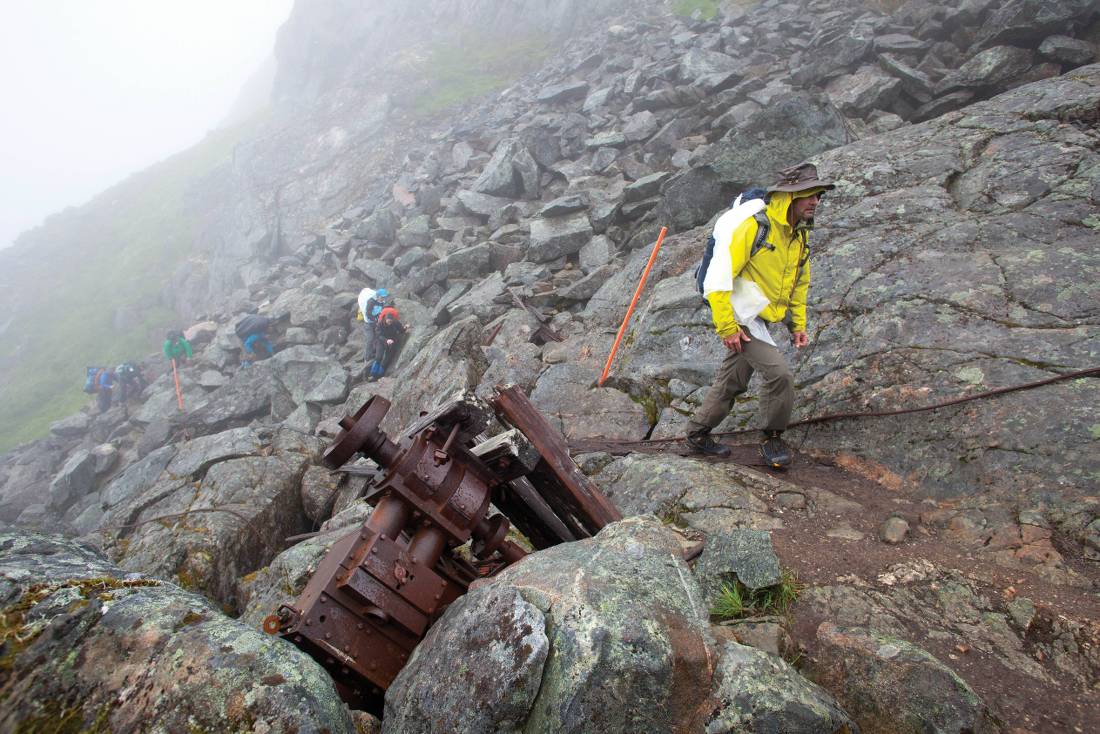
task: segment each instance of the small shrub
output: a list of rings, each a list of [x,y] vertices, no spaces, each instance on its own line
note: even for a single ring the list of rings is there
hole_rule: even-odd
[[[804,585],[799,582],[791,570],[782,571],[780,582],[772,586],[754,590],[750,590],[739,581],[723,585],[718,598],[711,610],[711,616],[718,620],[736,619],[764,615],[785,615],[797,599]]]

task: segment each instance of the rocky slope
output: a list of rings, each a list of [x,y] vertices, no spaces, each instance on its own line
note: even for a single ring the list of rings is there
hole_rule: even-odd
[[[395,402],[384,427],[394,431],[455,389],[517,382],[577,448],[580,463],[627,516],[652,514],[709,544],[693,573],[673,554],[677,533],[652,520],[630,519],[590,542],[544,551],[453,605],[390,692],[384,726],[390,731],[582,731],[599,716],[602,730],[765,731],[1066,731],[1099,723],[1096,584],[1100,542],[1094,377],[929,413],[828,423],[792,433],[800,461],[785,477],[599,442],[678,436],[721,354],[691,279],[711,219],[741,187],[767,181],[776,169],[810,156],[839,187],[823,204],[812,243],[811,349],[796,356],[799,415],[914,406],[1097,365],[1096,209],[1100,194],[1100,65],[1094,65],[1095,10],[1085,2],[909,2],[893,13],[821,0],[729,7],[712,22],[669,17],[657,3],[572,5],[530,15],[532,27],[569,38],[539,68],[487,102],[440,121],[410,119],[382,86],[356,83],[375,63],[362,50],[381,21],[411,23],[431,9],[493,25],[492,3],[437,3],[411,10],[385,3],[358,16],[342,4],[299,5],[280,42],[284,126],[238,149],[232,169],[203,191],[210,258],[193,266],[181,294],[210,293],[212,321],[193,327],[198,358],[181,371],[185,410],[178,410],[170,374],[161,374],[135,403],[55,423],[48,438],[7,454],[0,465],[0,520],[76,536],[110,556],[112,566],[67,541],[16,532],[0,545],[7,623],[2,654],[19,670],[49,656],[43,629],[80,628],[73,644],[94,652],[98,603],[78,579],[99,578],[171,616],[182,603],[162,581],[204,596],[251,626],[296,592],[339,530],[364,519],[363,481],[334,481],[318,464],[335,419],[378,392]],[[123,685],[82,666],[71,689],[42,691],[75,678],[62,667],[56,681],[7,675],[0,684],[22,718],[58,714],[125,727],[129,709],[111,701]],[[392,376],[366,384],[353,301],[363,285],[387,286],[412,332]],[[774,584],[780,560],[810,584],[789,619],[712,626],[714,574],[752,586]],[[609,384],[593,386],[660,225],[671,227]],[[255,304],[279,319],[277,355],[244,370],[231,325]],[[254,692],[201,726],[237,728],[246,714],[285,731]],[[250,664],[280,668],[295,651],[273,644]],[[752,427],[755,400],[740,401],[725,428]],[[486,615],[508,621],[509,635],[481,629]],[[478,664],[454,669],[445,690],[432,681],[471,655]],[[52,567],[48,589],[28,580],[38,567]],[[323,534],[287,548],[286,538],[318,527]],[[245,634],[207,604],[204,616]],[[348,730],[349,715],[334,712],[333,731]],[[325,47],[306,64],[302,48]]]

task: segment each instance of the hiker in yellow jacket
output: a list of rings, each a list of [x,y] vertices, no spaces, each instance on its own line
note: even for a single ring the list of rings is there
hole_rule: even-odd
[[[781,437],[791,417],[794,395],[794,376],[771,336],[769,325],[783,321],[788,315],[791,340],[796,349],[808,345],[806,305],[810,276],[808,237],[818,203],[824,191],[833,189],[835,185],[820,180],[815,165],[803,164],[780,172],[779,181],[767,190],[766,218],[770,230],[755,253],[751,250],[760,224],[750,215],[734,229],[725,242],[717,241],[719,229],[716,225],[715,255],[710,267],[720,269],[716,277],[725,279],[716,291],[709,270],[707,277],[713,287],[705,290],[716,330],[728,351],[703,402],[688,424],[687,443],[698,452],[723,457],[731,452],[709,434],[728,414],[735,398],[746,390],[752,374],[759,370],[763,379],[761,405],[765,420],[761,454],[770,467],[786,467],[791,461],[790,450]]]

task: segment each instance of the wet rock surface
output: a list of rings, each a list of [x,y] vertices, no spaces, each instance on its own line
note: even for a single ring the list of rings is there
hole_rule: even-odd
[[[365,88],[379,54],[303,55],[335,41],[318,17],[297,12],[287,26],[281,87],[307,98],[313,113],[260,133],[210,195],[197,194],[211,253],[186,291],[205,304],[194,361],[179,365],[186,409],[178,409],[170,370],[149,361],[152,384],[141,396],[100,416],[90,409],[51,425],[49,438],[15,449],[0,462],[0,521],[59,528],[105,547],[124,569],[200,591],[253,624],[293,597],[339,532],[367,516],[360,483],[329,483],[318,456],[340,417],[376,393],[394,402],[383,428],[393,433],[461,388],[488,395],[498,383],[517,382],[570,441],[677,437],[701,402],[723,352],[692,279],[713,218],[742,187],[770,182],[775,170],[810,156],[839,187],[824,199],[812,239],[811,347],[797,354],[775,333],[797,374],[797,416],[915,406],[1057,375],[1097,364],[1096,232],[1098,196],[1096,8],[1083,0],[905,3],[894,11],[827,0],[724,7],[714,20],[678,18],[644,1],[525,2],[503,8],[469,7],[482,28],[550,28],[563,43],[505,92],[433,120],[408,121],[402,94]],[[674,455],[589,456],[584,468],[627,516],[651,513],[707,542],[697,567],[708,599],[716,577],[763,584],[781,569],[772,560],[734,568],[746,536],[763,559],[764,534],[813,529],[815,542],[853,561],[942,551],[1074,594],[1095,591],[1100,548],[1095,377],[921,414],[820,424],[787,434],[800,457],[850,472],[832,484]],[[601,697],[598,681],[620,681],[607,659],[585,663],[580,650],[619,654],[633,636],[603,638],[566,617],[557,589],[522,566],[469,597],[394,693],[386,726],[394,731],[511,730],[556,721],[561,731],[579,730],[594,709],[612,730],[690,722],[711,730],[841,731],[848,720],[836,703],[773,659],[708,641],[683,655],[709,672],[667,665],[686,640],[709,640],[703,601],[668,646],[650,629],[636,634],[660,660],[621,682],[649,705],[637,712]],[[908,640],[996,698],[989,710],[1017,713],[1010,691],[954,647],[967,645],[1055,698],[1060,679],[1085,700],[1097,675],[1094,613],[1053,613],[1040,598],[997,598],[947,567],[903,585],[818,578],[800,603],[820,620]],[[384,379],[368,383],[354,297],[362,286],[389,287],[410,333]],[[274,319],[275,356],[243,368],[232,323],[258,303]],[[449,650],[471,654],[479,663],[455,678],[485,696],[485,708],[458,710],[452,692],[431,690],[432,665],[447,665]],[[594,384],[663,224],[671,227],[604,388]],[[341,29],[348,38],[378,38],[375,20],[416,25],[441,7],[428,2],[402,11],[373,7]],[[562,585],[589,562],[580,550],[557,549],[524,562]],[[696,587],[667,575],[682,564],[648,567],[665,543],[653,529],[637,562],[663,584]],[[758,408],[753,385],[718,431],[752,429]],[[848,499],[847,483],[862,477],[904,508]],[[868,731],[902,724],[854,703],[848,713]],[[487,612],[507,621],[507,634],[479,627],[473,639],[458,633]],[[951,709],[959,726],[985,726],[982,705]],[[620,593],[568,599],[587,615],[592,599],[629,607]],[[620,537],[607,550],[632,570],[634,547]],[[833,639],[815,628],[794,636],[811,651]],[[747,689],[762,676],[775,676],[782,693]],[[690,592],[672,601],[644,592],[681,615]],[[323,534],[287,548],[285,538],[318,528]],[[543,681],[569,664],[581,678]],[[780,629],[762,633],[779,653]],[[752,465],[752,446],[736,458]]]
[[[33,726],[52,731],[62,725],[86,730],[137,731],[152,726],[164,731],[265,729],[269,731],[352,732],[350,716],[322,668],[294,647],[226,617],[205,598],[138,574],[128,574],[86,547],[56,536],[10,532],[0,534],[0,603],[4,605],[6,663],[0,677],[5,703],[0,726],[9,731]]]

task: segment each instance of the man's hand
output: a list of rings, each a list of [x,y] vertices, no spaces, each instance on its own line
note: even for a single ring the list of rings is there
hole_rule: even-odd
[[[739,331],[731,335],[723,337],[723,342],[727,348],[737,353],[742,352],[742,341],[746,343],[752,340],[745,331]]]
[[[797,331],[792,333],[792,342],[795,348],[800,349],[808,345],[809,343],[808,333],[804,331]]]

